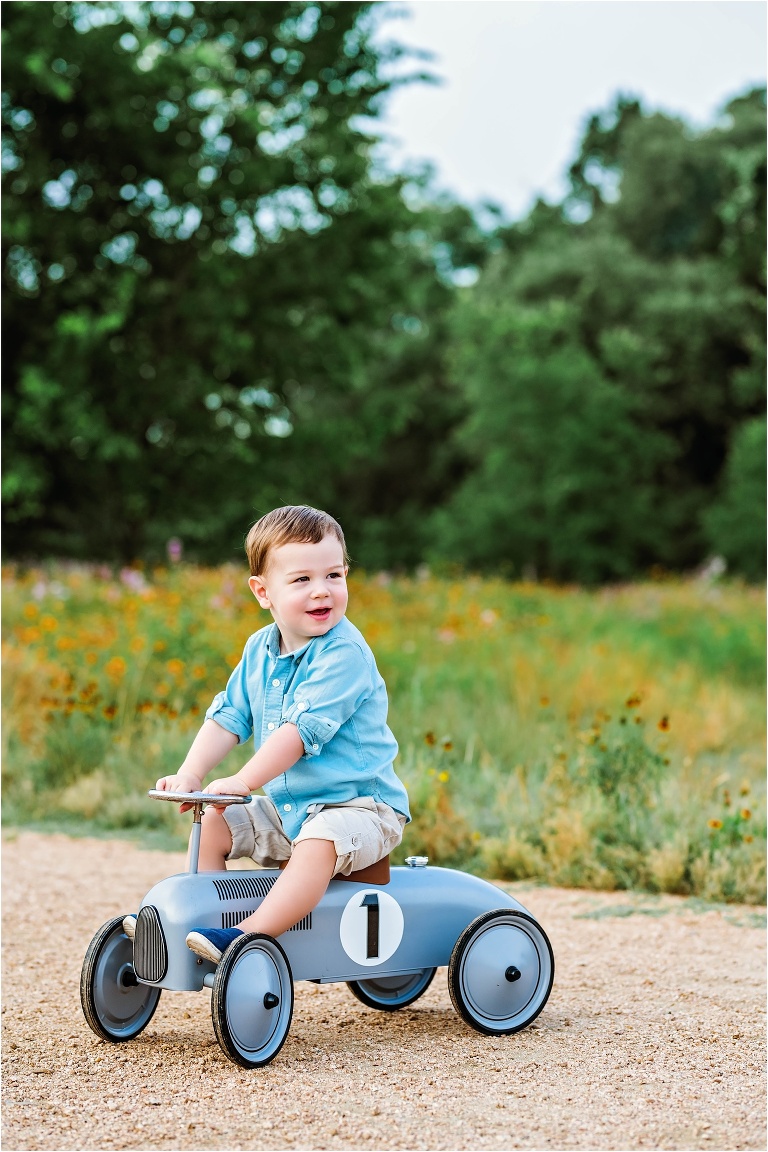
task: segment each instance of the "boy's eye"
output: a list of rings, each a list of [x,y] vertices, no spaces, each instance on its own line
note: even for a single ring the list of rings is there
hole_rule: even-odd
[[[343,573],[341,572],[333,572],[329,574],[330,579],[331,578],[343,578]]]
[[[300,576],[293,581],[296,582],[300,582],[307,581],[309,578],[306,576]]]

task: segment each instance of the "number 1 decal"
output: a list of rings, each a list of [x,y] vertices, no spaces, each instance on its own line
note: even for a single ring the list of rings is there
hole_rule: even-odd
[[[404,925],[403,912],[395,899],[386,892],[369,889],[354,894],[347,902],[342,913],[339,928],[341,944],[348,957],[358,965],[371,966],[382,964],[394,954],[402,940]]]
[[[379,893],[368,893],[363,898],[361,906],[367,908],[367,948],[366,955],[367,959],[378,957],[379,953]]]

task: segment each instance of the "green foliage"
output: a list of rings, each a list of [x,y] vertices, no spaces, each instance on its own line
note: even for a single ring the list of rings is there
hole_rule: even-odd
[[[483,867],[480,855],[480,834],[474,831],[470,822],[457,808],[449,781],[449,771],[435,769],[431,763],[436,758],[422,754],[408,769],[407,783],[412,815],[404,840],[396,850],[393,857],[396,863],[401,863],[407,855],[423,855],[445,867]]]
[[[649,745],[643,731],[642,717],[632,716],[625,707],[616,721],[608,719],[601,726],[597,721],[585,738],[587,746],[585,753],[577,759],[572,769],[572,777],[578,788],[595,789],[601,800],[604,811],[601,815],[603,844],[624,845],[640,851],[646,846],[651,813],[664,771],[664,758]]]
[[[726,467],[720,497],[705,514],[705,524],[713,551],[725,557],[731,566],[755,581],[765,579],[767,542],[765,509],[766,491],[766,421],[764,417],[750,420],[740,427],[736,433]]]
[[[660,564],[669,569],[692,567],[707,555],[711,533],[702,527],[717,496],[725,462],[741,428],[763,410],[765,350],[765,92],[757,91],[731,103],[716,128],[698,134],[663,115],[645,116],[637,103],[620,100],[613,111],[590,121],[571,173],[573,187],[560,212],[539,204],[527,220],[501,235],[506,245],[456,307],[451,365],[452,378],[467,414],[454,439],[465,460],[466,475],[433,520],[434,552],[463,559],[459,539],[466,533],[468,562],[485,567],[502,565],[559,579],[607,580]],[[753,578],[760,574],[746,549],[735,544],[728,555],[735,568]],[[764,519],[765,495],[753,489],[755,519]]]
[[[393,580],[355,576],[350,585],[350,615],[372,644],[390,696],[390,723],[401,747],[396,768],[408,786],[414,818],[396,855],[426,854],[436,863],[466,867],[488,875],[600,888],[635,888],[761,902],[765,885],[765,614],[763,593],[739,583],[671,580],[592,591],[478,578]],[[189,826],[173,806],[147,801],[146,789],[180,764],[214,694],[221,688],[247,637],[266,620],[235,568],[201,570],[186,565],[144,574],[57,564],[46,570],[7,571],[4,578],[3,797],[5,822],[50,821],[63,828],[150,832],[180,845]],[[232,770],[251,753],[243,748],[233,751]]]
[[[358,561],[370,568],[414,567],[428,555],[458,563],[591,583],[626,578],[659,565],[678,572],[702,563],[715,543],[737,572],[760,578],[747,518],[731,514],[742,490],[765,506],[754,484],[753,421],[763,413],[765,362],[765,91],[750,90],[729,103],[713,126],[699,131],[623,97],[587,122],[562,204],[536,203],[523,221],[480,228],[468,209],[434,193],[428,176],[384,173],[375,153],[388,64],[406,53],[373,35],[387,5],[329,0],[35,4],[18,0],[3,6],[4,522],[6,554],[157,562],[171,537],[182,537],[188,558],[212,562],[236,556],[249,521],[277,503],[306,502],[327,507],[344,521]]]
[[[575,310],[562,303],[511,310],[498,282],[487,278],[466,306],[467,318],[458,320],[460,334],[454,371],[464,384],[471,412],[462,433],[462,445],[476,467],[446,509],[437,512],[434,522],[443,553],[460,562],[483,567],[505,561],[516,574],[532,570],[561,580],[574,579],[589,583],[612,578],[626,578],[652,555],[656,520],[650,482],[653,466],[665,447],[658,436],[633,426],[632,398],[604,376],[598,364],[577,339]]]
[[[419,181],[385,177],[372,168],[372,128],[386,85],[379,72],[393,53],[371,47],[371,5],[356,3],[188,3],[174,6],[72,3],[40,7],[22,1],[5,7],[6,271],[6,548],[12,553],[54,553],[129,561],[141,555],[161,556],[167,538],[182,535],[191,555],[221,558],[237,546],[250,519],[277,503],[304,500],[330,506],[352,526],[365,519],[358,537],[371,561],[380,564],[396,541],[403,557],[420,558],[419,512],[446,484],[446,462],[428,449],[443,442],[452,406],[440,403],[441,318],[455,266],[481,255],[480,236],[466,209],[413,200]]]

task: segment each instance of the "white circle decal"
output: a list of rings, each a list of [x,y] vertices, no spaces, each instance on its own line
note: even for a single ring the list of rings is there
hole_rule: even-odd
[[[403,934],[404,920],[402,911],[395,898],[376,888],[357,892],[347,903],[340,919],[340,940],[345,953],[357,964],[367,966],[379,965],[391,957],[399,945]]]

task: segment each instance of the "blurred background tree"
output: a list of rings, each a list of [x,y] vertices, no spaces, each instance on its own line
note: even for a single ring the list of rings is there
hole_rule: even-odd
[[[238,546],[249,521],[276,503],[303,500],[329,505],[357,527],[354,537],[369,562],[416,561],[420,554],[420,509],[437,501],[448,483],[440,451],[451,409],[440,374],[441,319],[449,294],[454,261],[476,261],[483,249],[470,212],[455,204],[405,203],[402,180],[374,170],[370,127],[386,87],[378,75],[386,53],[371,49],[368,5],[287,3],[13,4],[4,9],[6,166],[6,548],[9,553],[60,553],[127,561],[159,552],[170,535],[183,537],[192,556],[219,560]]]
[[[212,561],[235,556],[249,522],[276,503],[302,501],[328,507],[344,521],[358,561],[370,567],[412,566],[429,554],[469,565],[593,582],[640,574],[652,564],[686,569],[716,551],[752,579],[764,574],[765,91],[752,91],[731,102],[713,128],[700,132],[624,98],[589,122],[571,172],[571,192],[560,205],[536,204],[524,221],[481,228],[468,208],[434,192],[428,178],[386,173],[374,160],[388,64],[400,51],[373,38],[380,6],[366,3],[15,3],[4,4],[4,514],[6,555],[61,555],[124,562],[160,558],[168,537],[181,536],[189,558]]]
[[[677,570],[691,567],[712,551],[724,555],[733,568],[757,579],[765,573],[765,445],[764,398],[765,342],[765,89],[730,102],[716,126],[698,133],[666,115],[645,115],[636,102],[619,98],[613,108],[590,121],[571,171],[571,193],[560,206],[536,205],[527,219],[497,234],[503,248],[456,307],[452,356],[454,386],[464,399],[466,419],[456,432],[457,447],[464,452],[467,475],[434,519],[438,554],[455,557],[459,535],[469,562],[493,566],[506,559],[514,570],[589,582],[628,576],[655,564]]]

